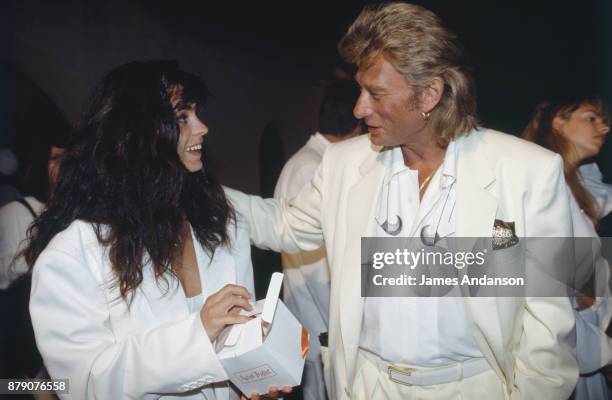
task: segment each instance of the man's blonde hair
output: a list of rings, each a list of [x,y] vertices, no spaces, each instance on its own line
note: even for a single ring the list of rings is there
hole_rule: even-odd
[[[365,69],[378,55],[382,54],[417,92],[417,102],[421,93],[430,86],[434,77],[440,77],[444,83],[444,91],[440,101],[431,112],[430,122],[440,144],[445,146],[452,139],[468,132],[477,127],[476,97],[473,79],[465,60],[464,54],[455,34],[446,29],[436,15],[423,7],[405,3],[394,2],[378,5],[366,6],[351,26],[338,45],[340,54],[348,62]]]

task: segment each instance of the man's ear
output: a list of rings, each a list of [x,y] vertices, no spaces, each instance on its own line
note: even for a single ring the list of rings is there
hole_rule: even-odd
[[[439,77],[433,77],[428,87],[423,90],[421,94],[421,111],[427,113],[431,112],[436,106],[439,102],[443,94],[444,88],[444,81]]]

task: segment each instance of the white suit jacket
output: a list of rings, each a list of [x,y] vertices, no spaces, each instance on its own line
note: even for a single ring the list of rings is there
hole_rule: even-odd
[[[330,397],[334,399],[348,399],[354,377],[363,313],[363,299],[360,292],[360,238],[367,235],[367,228],[373,218],[379,189],[385,174],[385,158],[391,153],[371,145],[366,135],[330,146],[311,184],[306,187],[288,204],[228,190],[233,204],[249,221],[251,241],[258,246],[280,251],[308,250],[319,246],[324,238],[331,271],[331,302],[330,307],[329,358],[325,364],[325,375]],[[570,196],[564,181],[561,158],[548,150],[506,134],[482,129],[458,139],[456,237],[491,237],[495,219],[515,222],[516,235],[520,237],[571,237]],[[508,398],[519,399],[557,400],[569,397],[577,381],[578,371],[575,353],[575,321],[568,297],[542,298],[464,298],[472,334],[481,351],[504,384]]]
[[[51,378],[70,378],[70,395],[61,396],[68,399],[145,399],[159,398],[161,394],[177,393],[193,395],[180,398],[202,398],[201,391],[207,399],[229,398],[229,388],[214,389],[208,384],[227,380],[227,376],[205,331],[198,312],[189,313],[184,291],[176,279],[171,281],[167,294],[162,281],[158,286],[149,263],[145,265],[142,284],[135,290],[130,309],[120,296],[118,288],[108,285],[113,275],[106,249],[100,245],[91,224],[76,220],[67,229],[56,235],[38,258],[33,271],[30,311],[38,347]],[[253,294],[253,277],[249,243],[246,228],[232,226],[228,227],[232,248],[217,248],[212,261],[193,236],[203,293],[207,297],[229,283],[243,285]]]

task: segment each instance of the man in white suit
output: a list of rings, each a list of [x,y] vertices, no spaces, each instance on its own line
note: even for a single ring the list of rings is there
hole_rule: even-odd
[[[369,135],[329,146],[312,181],[290,202],[263,199],[228,190],[235,208],[249,220],[252,243],[278,251],[311,250],[325,241],[331,274],[329,352],[323,355],[325,377],[331,399],[564,399],[570,396],[578,376],[575,354],[575,324],[570,303],[567,297],[459,297],[427,298],[361,297],[360,242],[363,236],[394,237],[421,237],[422,243],[442,237],[491,237],[499,222],[516,237],[571,237],[570,199],[563,177],[561,157],[509,135],[481,128],[477,124],[474,85],[456,38],[432,12],[415,5],[393,3],[365,8],[338,45],[343,58],[359,67],[356,77],[362,89],[353,113],[368,125]],[[527,254],[527,262],[538,262],[533,254]]]
[[[324,400],[326,396],[319,341],[319,334],[328,331],[330,279],[329,269],[325,255],[325,246],[315,250],[297,253],[282,253],[282,262],[284,275],[283,284],[284,302],[310,333],[310,344],[305,365],[302,386],[304,400]],[[278,180],[274,195],[276,199],[290,200],[298,194],[301,189],[311,181],[327,147],[331,143],[349,139],[361,134],[361,127],[358,120],[352,114],[352,108],[359,94],[356,84],[350,81],[333,83],[325,89],[319,112],[318,131],[310,137],[307,143],[287,161]]]

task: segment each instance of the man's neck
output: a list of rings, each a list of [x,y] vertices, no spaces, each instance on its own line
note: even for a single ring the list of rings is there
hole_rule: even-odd
[[[402,151],[405,165],[410,169],[418,171],[419,193],[419,198],[422,199],[424,194],[431,179],[444,160],[446,149],[442,147],[434,140],[430,140],[420,145],[413,143],[400,146]]]
[[[446,149],[438,144],[434,137],[421,143],[412,143],[404,144],[400,146],[404,160],[404,163],[407,167],[428,173],[429,171],[438,167],[444,158]]]

